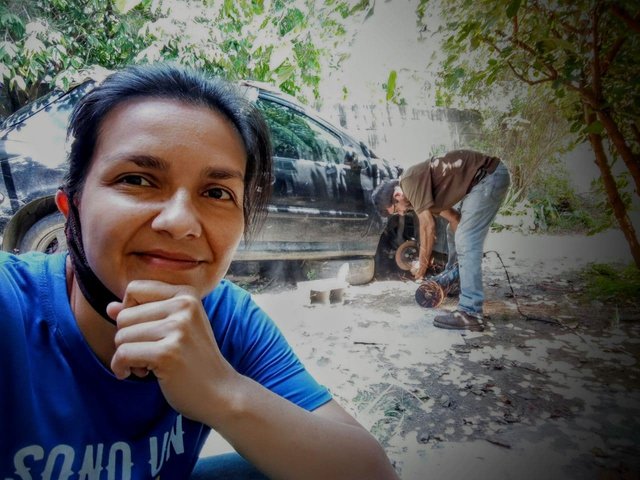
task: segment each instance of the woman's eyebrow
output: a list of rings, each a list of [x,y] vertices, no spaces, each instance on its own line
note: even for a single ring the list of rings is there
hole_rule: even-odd
[[[131,162],[141,168],[152,169],[164,171],[169,171],[171,167],[169,162],[162,158],[157,156],[141,154],[136,154],[132,155],[125,155],[121,157],[117,156],[109,160],[124,162]],[[221,180],[238,178],[236,179],[244,180],[244,172],[237,169],[221,167],[205,167],[202,172],[202,177]]]
[[[169,170],[169,163],[164,159],[152,155],[140,154],[116,154],[105,157],[106,163],[132,163],[139,167],[143,168],[161,170]]]
[[[237,178],[243,180],[244,178],[244,172],[234,169],[230,168],[216,167],[208,167],[203,170],[203,177],[207,178],[223,180],[224,179],[230,179]]]
[[[133,156],[128,156],[124,159],[135,164],[140,167],[145,168],[161,170],[169,170],[169,166],[168,162],[161,158],[149,155],[131,155]]]

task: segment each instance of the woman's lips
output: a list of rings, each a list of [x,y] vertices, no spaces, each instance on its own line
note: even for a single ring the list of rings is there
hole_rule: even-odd
[[[191,255],[179,252],[153,250],[152,251],[137,252],[136,255],[142,260],[149,265],[162,268],[183,270],[194,268],[205,262],[191,256]]]

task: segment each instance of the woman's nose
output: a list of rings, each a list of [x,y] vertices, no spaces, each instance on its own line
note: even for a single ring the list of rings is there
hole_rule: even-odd
[[[159,231],[166,231],[173,237],[177,239],[186,238],[196,238],[200,236],[202,232],[202,227],[198,213],[194,205],[188,192],[182,191],[178,191],[168,199],[160,205],[160,208],[152,223],[152,229]]]

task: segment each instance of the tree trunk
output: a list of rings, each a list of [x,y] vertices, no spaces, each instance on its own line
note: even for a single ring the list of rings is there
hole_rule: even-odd
[[[599,120],[601,121],[608,135],[616,150],[623,160],[629,171],[634,181],[636,194],[640,196],[640,166],[632,151],[615,121],[608,111],[604,110],[601,110],[597,112]]]
[[[617,185],[611,171],[603,144],[603,137],[596,133],[590,133],[588,137],[595,155],[595,162],[600,170],[609,202],[613,210],[616,220],[626,239],[636,266],[640,269],[640,245],[633,225],[628,215],[627,209],[622,199],[618,190]],[[592,123],[595,119],[595,114],[591,112],[585,112],[585,119],[588,125]],[[585,109],[590,108],[585,105]]]

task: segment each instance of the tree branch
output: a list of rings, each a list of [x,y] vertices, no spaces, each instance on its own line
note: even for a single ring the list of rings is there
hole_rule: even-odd
[[[563,27],[566,31],[575,35],[580,36],[585,34],[586,28],[578,28],[570,24],[563,19],[558,16],[556,12],[545,7],[534,1],[532,4],[532,8],[538,11],[542,14],[545,15],[552,21]],[[573,12],[565,12],[564,15],[565,17],[571,14],[581,13],[577,10]]]
[[[624,22],[629,28],[637,33],[640,33],[640,13],[632,18],[630,14],[621,6],[613,3],[610,7],[613,14]]]
[[[609,68],[625,42],[627,40],[626,37],[619,37],[616,41],[606,56],[601,63],[601,68],[602,76],[606,76]]]
[[[518,72],[515,66],[509,61],[506,62],[508,66],[516,77],[523,82],[529,85],[535,85],[555,80],[549,76],[540,79],[534,80],[527,77],[522,73]]]
[[[640,130],[636,124],[634,123],[631,124],[631,129],[635,138],[636,143],[640,145]]]

